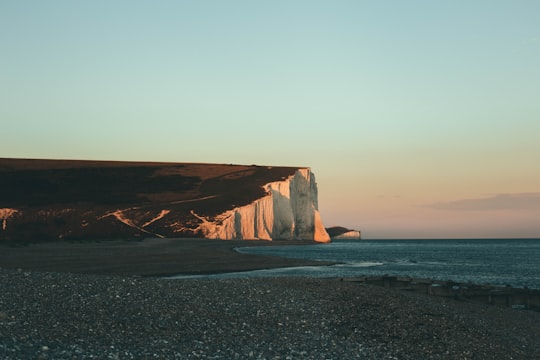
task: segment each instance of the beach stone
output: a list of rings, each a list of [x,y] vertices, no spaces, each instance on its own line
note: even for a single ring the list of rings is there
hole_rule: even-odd
[[[0,322],[0,359],[44,358],[57,359],[126,359],[130,358],[219,359],[393,359],[529,359],[540,358],[540,313],[475,304],[382,288],[331,279],[292,278],[167,280],[154,278],[131,279],[126,277],[32,272],[27,276],[22,272],[0,269],[0,307],[5,315]]]

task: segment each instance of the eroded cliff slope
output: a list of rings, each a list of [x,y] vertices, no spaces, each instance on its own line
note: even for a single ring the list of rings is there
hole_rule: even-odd
[[[202,237],[218,239],[273,239],[330,241],[318,213],[317,187],[313,173],[307,168],[228,165],[218,164],[112,162],[92,161],[5,159],[0,159],[0,240],[18,240],[41,241],[55,239],[90,239],[144,237]]]

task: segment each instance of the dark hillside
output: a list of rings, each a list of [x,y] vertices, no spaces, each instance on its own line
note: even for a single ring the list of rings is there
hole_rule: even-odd
[[[81,239],[122,238],[156,236],[161,237],[188,237],[199,236],[197,229],[201,222],[200,217],[211,217],[238,206],[246,205],[265,195],[263,186],[270,182],[283,180],[292,175],[299,168],[216,164],[168,163],[16,159],[0,159],[0,240],[29,241],[39,241],[57,239]]]

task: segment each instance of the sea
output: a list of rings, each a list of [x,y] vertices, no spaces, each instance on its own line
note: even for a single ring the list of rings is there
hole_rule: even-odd
[[[335,265],[293,267],[209,275],[203,277],[226,278],[297,276],[320,277],[344,277],[377,276],[387,275],[474,283],[540,289],[540,239],[455,239],[450,240],[378,240],[334,241],[330,244],[240,247],[235,250],[241,253],[276,256],[299,259],[317,260],[336,263]]]

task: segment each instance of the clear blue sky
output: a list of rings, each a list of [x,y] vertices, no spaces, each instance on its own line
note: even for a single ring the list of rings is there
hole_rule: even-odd
[[[321,215],[326,226],[341,225],[363,230],[365,237],[468,237],[513,236],[540,236],[540,1],[507,0],[441,1],[340,1],[203,1],[14,1],[0,0],[0,157],[136,160],[310,166],[318,178]]]

